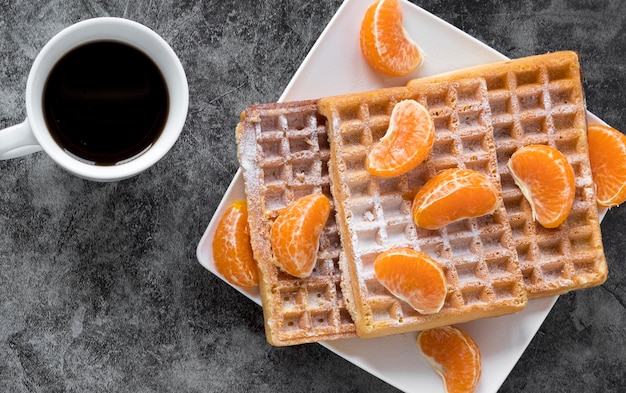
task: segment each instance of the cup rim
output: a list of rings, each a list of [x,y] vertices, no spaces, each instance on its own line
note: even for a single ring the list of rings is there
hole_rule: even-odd
[[[45,152],[58,164],[68,171],[82,178],[99,181],[115,181],[131,177],[145,170],[161,159],[174,145],[183,129],[188,109],[189,100],[188,85],[184,69],[178,57],[166,41],[158,34],[143,24],[127,19],[115,17],[97,17],[78,22],[63,29],[47,42],[36,57],[28,77],[25,96],[27,117],[33,133]],[[168,92],[169,104],[168,116],[161,135],[150,148],[136,158],[123,163],[110,166],[102,166],[89,164],[71,156],[56,143],[48,130],[43,113],[43,94],[48,74],[61,57],[78,46],[97,41],[112,41],[121,42],[140,50],[150,57],[159,68],[165,80]]]

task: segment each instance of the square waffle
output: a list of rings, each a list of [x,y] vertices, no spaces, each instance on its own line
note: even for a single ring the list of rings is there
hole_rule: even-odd
[[[413,193],[440,170],[453,167],[473,169],[489,176],[498,186],[500,182],[493,136],[487,86],[483,79],[475,78],[409,88],[401,87],[320,99],[318,103],[320,112],[328,119],[327,126],[331,147],[330,176],[344,251],[341,256],[342,286],[348,306],[360,337],[372,337],[418,330],[515,312],[525,308],[527,298],[511,230],[501,194],[495,213],[454,223],[437,230],[426,230],[415,226],[410,212]],[[435,142],[429,157],[416,168],[404,175],[393,178],[382,178],[371,175],[364,166],[365,158],[372,147],[386,132],[393,107],[398,101],[412,98],[426,107],[434,121],[436,131]],[[374,276],[373,263],[379,253],[396,247],[409,247],[426,252],[442,264],[448,285],[446,301],[441,311],[430,315],[422,315],[386,290]]]
[[[236,132],[239,160],[242,168],[248,204],[248,215],[252,247],[260,272],[260,291],[262,299],[267,340],[272,345],[280,346],[355,336],[355,327],[345,305],[340,287],[339,256],[341,244],[333,209],[320,238],[316,267],[309,278],[299,279],[281,271],[275,266],[269,238],[271,225],[282,209],[300,197],[314,193],[323,192],[332,202],[327,165],[330,154],[324,118],[319,115],[314,101],[282,103],[249,106],[242,114]]]
[[[605,281],[608,271],[603,248],[594,187],[590,168],[586,135],[586,109],[581,81],[581,72],[577,53],[565,51],[474,67],[427,78],[410,81],[408,85],[416,87],[435,82],[453,81],[462,78],[483,78],[487,87],[504,202],[509,219],[529,298],[560,294],[573,290],[599,285]],[[533,219],[530,205],[514,182],[506,164],[513,153],[521,147],[530,144],[545,144],[557,148],[567,157],[575,172],[576,184],[575,200],[571,213],[565,222],[556,229],[545,229]]]

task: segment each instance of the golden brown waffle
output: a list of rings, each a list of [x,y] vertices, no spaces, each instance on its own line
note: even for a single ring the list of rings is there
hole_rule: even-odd
[[[501,195],[495,213],[454,223],[438,230],[426,230],[415,226],[411,214],[411,194],[440,170],[453,167],[473,169],[490,176],[498,186],[500,182],[497,166],[486,85],[482,79],[470,79],[424,86],[414,89],[399,87],[318,100],[320,112],[328,118],[327,127],[331,144],[330,178],[344,250],[341,260],[343,272],[342,287],[359,336],[372,337],[418,330],[515,312],[524,308],[527,300],[511,231]],[[365,158],[373,145],[385,134],[394,104],[405,99],[414,99],[427,107],[435,123],[436,139],[429,158],[413,170],[402,176],[386,179],[371,175],[364,167]],[[424,251],[442,264],[447,279],[448,293],[443,309],[437,314],[422,315],[388,292],[374,276],[373,261],[380,252],[397,247],[409,247]]]
[[[421,86],[434,82],[452,81],[461,78],[483,78],[487,86],[504,201],[513,233],[526,287],[530,298],[559,294],[573,290],[602,284],[607,276],[607,266],[603,249],[594,187],[589,164],[586,134],[586,109],[581,81],[581,71],[576,53],[566,51],[530,57],[475,67],[409,82],[409,86]],[[533,219],[530,206],[514,182],[506,165],[511,155],[520,147],[538,143],[555,147],[567,156],[574,169],[576,177],[576,193],[574,205],[568,219],[557,229],[545,229]]]
[[[333,210],[320,238],[316,267],[309,278],[299,279],[281,271],[273,264],[274,256],[270,247],[269,234],[272,223],[282,209],[300,197],[322,191],[332,202],[327,166],[329,150],[324,118],[318,115],[314,101],[249,106],[243,113],[236,132],[239,160],[242,168],[248,204],[250,232],[254,255],[260,270],[260,289],[263,306],[267,339],[270,344],[280,346],[355,336],[355,327],[345,306],[340,288],[340,276],[338,262],[341,244]]]

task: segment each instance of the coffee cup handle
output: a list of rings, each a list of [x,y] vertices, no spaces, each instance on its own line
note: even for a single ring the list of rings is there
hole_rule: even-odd
[[[25,121],[19,124],[0,130],[0,160],[5,160],[24,156],[42,150],[42,148],[36,139],[27,118]]]

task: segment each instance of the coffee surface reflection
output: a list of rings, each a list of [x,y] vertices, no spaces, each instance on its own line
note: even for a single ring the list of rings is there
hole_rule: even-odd
[[[56,63],[46,82],[43,99],[43,105],[46,123],[55,141],[67,152],[82,161],[97,165],[113,165],[131,160],[146,151],[159,137],[166,123],[169,107],[167,86],[159,69],[149,57],[139,50],[126,44],[110,41],[98,41],[85,44],[70,51]]]

